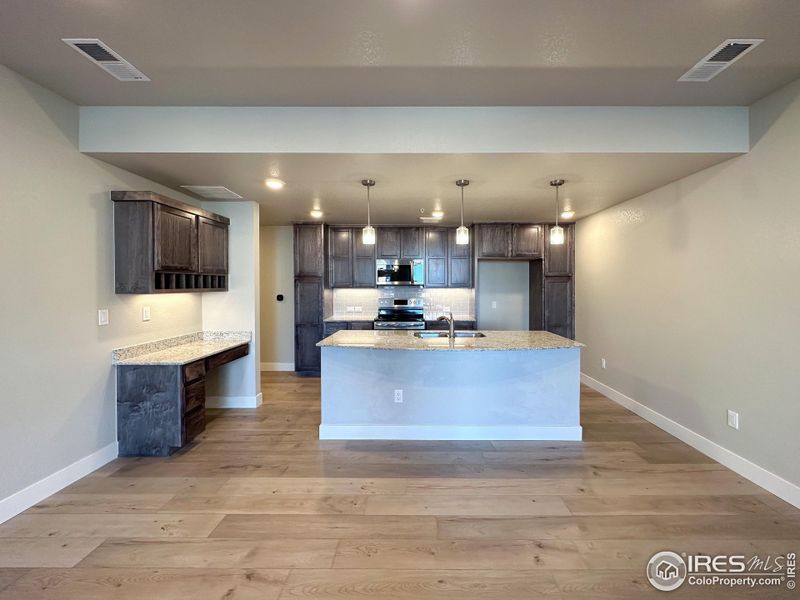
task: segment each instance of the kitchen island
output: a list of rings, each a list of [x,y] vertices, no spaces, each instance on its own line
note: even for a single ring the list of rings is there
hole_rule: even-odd
[[[483,331],[483,337],[418,337],[409,331],[366,331],[342,330],[318,342],[321,349],[322,413],[319,439],[481,440],[580,440],[579,403],[580,343],[545,331]]]

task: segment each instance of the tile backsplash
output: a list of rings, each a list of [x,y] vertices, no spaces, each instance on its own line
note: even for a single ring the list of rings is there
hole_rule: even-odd
[[[400,287],[392,288],[368,289],[354,289],[338,288],[333,290],[333,316],[345,319],[349,317],[361,317],[377,315],[378,306],[384,303],[391,303],[392,299],[422,298],[425,311],[426,319],[432,320],[445,313],[452,312],[456,318],[467,319],[474,318],[475,310],[474,289],[452,289]]]

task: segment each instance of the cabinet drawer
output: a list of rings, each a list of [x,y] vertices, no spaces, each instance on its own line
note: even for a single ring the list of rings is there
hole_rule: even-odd
[[[188,413],[184,416],[183,425],[182,446],[192,441],[196,436],[204,431],[205,427],[205,408],[198,408],[193,411]]]
[[[350,323],[349,328],[352,330],[373,330],[373,321],[355,321]]]
[[[198,408],[204,407],[205,403],[205,380],[200,380],[184,388],[184,413],[188,413]]]
[[[218,354],[211,356],[206,359],[206,369],[210,370],[247,355],[249,352],[249,344],[244,344]]]
[[[205,361],[201,360],[188,364],[183,367],[183,379],[184,383],[190,383],[205,376]]]

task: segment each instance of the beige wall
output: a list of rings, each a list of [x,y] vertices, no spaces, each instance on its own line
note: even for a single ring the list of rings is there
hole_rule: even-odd
[[[260,261],[261,283],[260,305],[261,309],[261,363],[275,369],[280,362],[293,368],[294,356],[294,292],[293,249],[293,228],[289,226],[262,226],[260,230]],[[281,303],[275,299],[278,294],[284,294],[284,299]]]
[[[113,189],[151,189],[177,197],[181,196],[154,183],[78,153],[77,149],[78,107],[0,66],[0,205],[0,267],[3,283],[0,287],[0,378],[0,501],[7,496],[116,441],[114,372],[109,359],[112,348],[201,329],[200,294],[134,296],[113,294],[112,204],[107,193]],[[110,326],[97,327],[97,308],[110,308]],[[144,303],[152,307],[152,321],[142,323],[140,312]]]
[[[577,339],[587,344],[582,361],[583,372],[792,483],[800,485],[800,395],[798,391],[798,363],[800,359],[800,100],[800,80],[751,106],[751,152],[580,221],[577,226],[576,275]],[[736,431],[726,425],[726,409],[740,412],[740,429]],[[607,370],[599,368],[602,357],[607,358]]]

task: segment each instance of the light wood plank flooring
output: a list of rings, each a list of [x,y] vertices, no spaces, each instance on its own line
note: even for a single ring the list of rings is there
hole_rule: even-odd
[[[595,392],[582,387],[583,442],[321,442],[316,438],[319,419],[319,380],[271,372],[263,377],[264,406],[255,410],[211,410],[207,430],[193,446],[170,458],[119,459],[0,526],[0,599],[288,599],[292,598],[339,599],[611,599],[665,597],[650,587],[643,574],[647,560],[657,550],[752,553],[781,553],[800,550],[800,512]],[[684,588],[670,595],[676,598],[799,597],[787,592]]]

